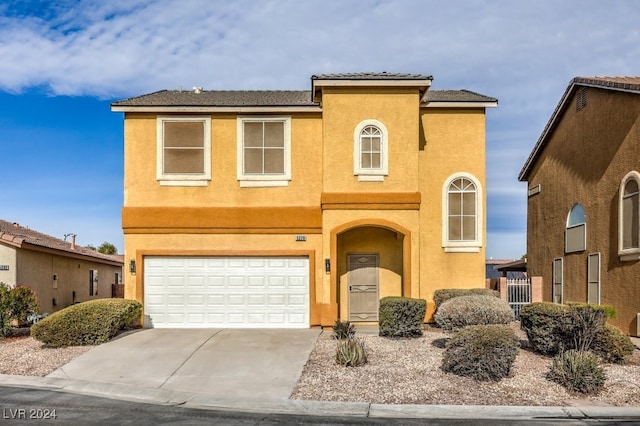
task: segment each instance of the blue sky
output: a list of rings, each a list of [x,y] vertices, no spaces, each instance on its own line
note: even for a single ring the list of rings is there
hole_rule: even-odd
[[[311,74],[342,72],[408,72],[434,75],[433,89],[467,89],[498,98],[500,107],[487,111],[487,257],[516,259],[526,252],[526,185],[517,181],[517,175],[570,80],[576,76],[607,76],[640,75],[640,9],[634,0],[454,1],[408,0],[226,1],[209,0],[5,1],[0,2],[0,180],[3,184],[0,217],[58,237],[75,232],[79,245],[113,242],[121,251],[124,245],[119,216],[123,197],[123,115],[110,112],[110,102],[158,90],[202,86],[206,89],[309,89]]]

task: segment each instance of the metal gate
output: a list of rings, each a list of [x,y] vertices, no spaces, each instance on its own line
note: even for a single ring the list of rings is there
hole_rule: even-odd
[[[523,305],[531,304],[531,281],[527,278],[522,279],[507,279],[507,300],[513,311],[515,320],[519,320],[520,316],[520,310]]]

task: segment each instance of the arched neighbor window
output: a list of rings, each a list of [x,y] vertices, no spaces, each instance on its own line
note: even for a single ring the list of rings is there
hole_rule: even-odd
[[[383,123],[372,119],[367,119],[358,124],[354,131],[354,175],[358,176],[358,181],[384,181],[384,176],[388,175],[388,139],[387,130]]]
[[[565,237],[565,253],[577,252],[586,250],[586,216],[584,208],[581,204],[577,203],[571,209],[568,215],[567,219]]]
[[[443,246],[447,252],[478,252],[482,244],[482,201],[480,185],[474,177],[468,174],[459,174],[451,177],[447,180],[443,189]]]
[[[636,172],[629,172],[622,181],[620,189],[619,228],[619,255],[621,260],[635,260],[640,259],[640,175]]]

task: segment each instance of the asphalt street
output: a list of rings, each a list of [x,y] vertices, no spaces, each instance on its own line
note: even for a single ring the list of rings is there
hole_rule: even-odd
[[[640,420],[626,420],[588,419],[584,420],[562,419],[510,420],[429,419],[350,417],[311,416],[284,414],[267,414],[197,409],[178,406],[147,404],[54,391],[16,387],[0,386],[0,424],[33,424],[134,425],[146,424],[163,425],[294,425],[387,425],[391,424],[414,425],[539,425],[593,425],[640,424]]]

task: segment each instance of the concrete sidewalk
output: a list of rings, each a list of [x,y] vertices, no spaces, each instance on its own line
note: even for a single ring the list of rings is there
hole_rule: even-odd
[[[107,384],[130,385],[144,389],[161,389],[237,399],[247,398],[284,399],[290,396],[299,378],[321,330],[314,329],[144,329],[120,337],[92,349],[52,373],[48,377]]]

